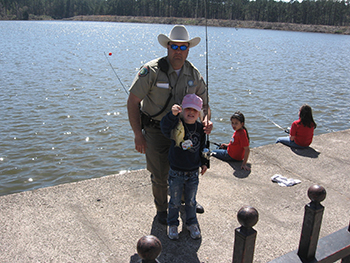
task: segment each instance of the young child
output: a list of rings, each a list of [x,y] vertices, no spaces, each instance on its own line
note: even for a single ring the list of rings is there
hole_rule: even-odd
[[[306,148],[311,144],[313,137],[314,130],[317,126],[313,118],[312,114],[312,110],[310,106],[305,104],[300,107],[299,113],[299,120],[294,121],[292,124],[289,137],[279,137],[275,143],[281,143],[290,147],[297,148]]]
[[[200,112],[202,108],[202,99],[194,94],[187,94],[183,99],[182,106],[174,104],[171,111],[161,119],[161,129],[164,135],[173,140],[169,152],[169,161],[170,167],[168,180],[170,199],[168,206],[168,215],[167,219],[168,225],[168,237],[173,240],[179,239],[178,229],[179,221],[178,220],[182,194],[184,192],[185,201],[186,221],[187,228],[190,232],[191,239],[201,239],[201,235],[196,214],[196,197],[199,181],[199,167],[201,167],[201,174],[205,173],[207,169],[207,160],[202,157],[202,150],[205,146],[205,136],[202,124],[198,120]]]
[[[240,111],[236,111],[230,118],[232,127],[235,132],[234,132],[229,144],[224,144],[226,143],[220,145],[219,149],[213,150],[212,155],[217,158],[224,161],[243,161],[240,169],[248,170],[248,172],[251,168],[247,166],[247,163],[250,151],[249,144],[249,137],[247,129],[244,125],[245,119],[244,115]]]

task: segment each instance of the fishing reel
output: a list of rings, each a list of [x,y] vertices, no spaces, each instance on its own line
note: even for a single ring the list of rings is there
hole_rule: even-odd
[[[209,149],[208,148],[204,148],[202,152],[202,156],[206,159],[209,160],[211,155],[211,153]]]

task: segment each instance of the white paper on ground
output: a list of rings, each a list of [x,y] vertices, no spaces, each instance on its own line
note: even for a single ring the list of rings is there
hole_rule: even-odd
[[[297,179],[287,178],[279,174],[276,174],[271,177],[271,179],[272,181],[277,183],[281,186],[287,186],[285,187],[293,186],[293,185],[301,183],[301,181]]]

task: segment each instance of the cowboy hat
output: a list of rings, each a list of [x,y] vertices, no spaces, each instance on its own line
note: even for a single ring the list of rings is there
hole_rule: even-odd
[[[192,39],[189,38],[189,35],[187,29],[182,25],[175,25],[170,32],[169,37],[163,34],[159,34],[158,36],[158,40],[161,45],[166,48],[167,48],[168,42],[172,41],[173,42],[178,42],[189,43],[190,48],[191,47],[195,47],[201,41],[200,37],[196,37]]]

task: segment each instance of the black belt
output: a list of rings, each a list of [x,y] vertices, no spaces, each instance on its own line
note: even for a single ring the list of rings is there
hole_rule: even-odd
[[[151,127],[155,128],[160,129],[160,121],[155,120],[150,116],[149,115],[144,113],[145,112],[140,111],[141,117],[142,127]]]
[[[160,129],[160,121],[154,120],[155,119],[150,119],[149,124],[148,126],[151,127],[155,128]]]

